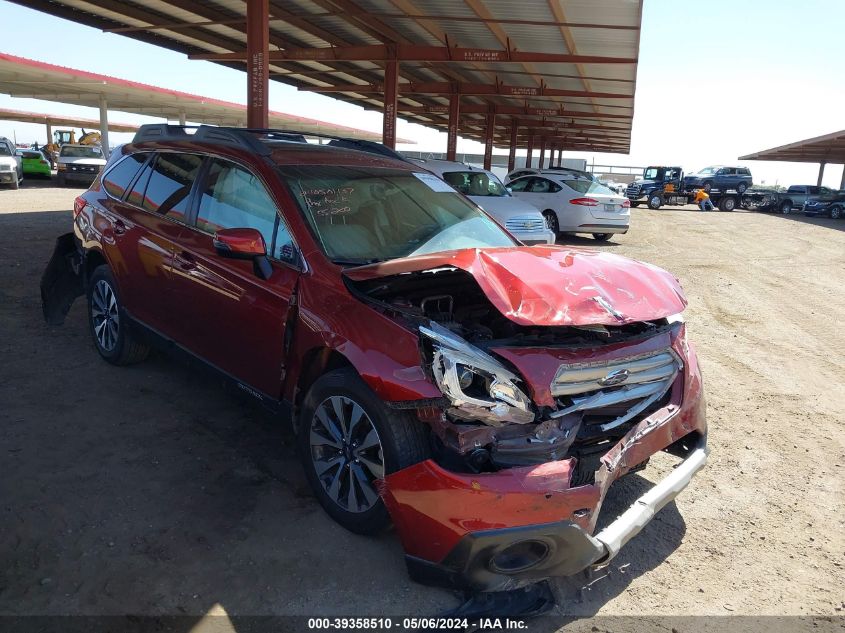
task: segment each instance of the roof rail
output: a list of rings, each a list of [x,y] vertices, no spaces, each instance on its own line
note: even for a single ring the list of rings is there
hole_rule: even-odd
[[[278,141],[298,143],[307,143],[306,136],[329,140],[329,146],[355,150],[397,159],[407,162],[407,159],[397,152],[377,142],[319,133],[305,133],[294,130],[278,129],[221,127],[204,125],[194,126],[167,124],[147,124],[140,126],[132,142],[137,143],[148,141],[182,141],[189,140],[237,146],[252,152],[268,156],[272,150],[264,141]]]
[[[140,127],[133,138],[133,143],[139,143],[147,141],[193,141],[236,146],[258,154],[267,155],[271,152],[269,148],[252,135],[242,135],[239,129],[204,125],[196,126],[165,124],[145,124]]]

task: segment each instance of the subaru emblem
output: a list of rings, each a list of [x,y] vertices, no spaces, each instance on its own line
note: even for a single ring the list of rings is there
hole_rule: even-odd
[[[622,383],[626,381],[631,373],[626,369],[619,369],[608,373],[605,377],[598,380],[598,383],[603,386],[614,386]]]

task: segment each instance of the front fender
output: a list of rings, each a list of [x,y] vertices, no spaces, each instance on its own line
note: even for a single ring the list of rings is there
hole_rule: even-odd
[[[345,288],[317,283],[311,278],[301,284],[299,312],[294,344],[292,350],[291,374],[287,378],[283,396],[292,402],[299,377],[308,368],[304,366],[310,350],[322,348],[337,352],[347,359],[366,383],[383,401],[429,400],[442,397],[440,390],[429,380],[421,364],[422,360],[417,334],[381,312],[352,297]]]

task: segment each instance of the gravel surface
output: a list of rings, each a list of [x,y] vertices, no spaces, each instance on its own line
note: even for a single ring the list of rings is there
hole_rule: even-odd
[[[432,615],[459,602],[451,593],[410,583],[395,533],[369,539],[347,533],[327,518],[313,499],[293,455],[291,438],[282,423],[221,387],[217,381],[160,353],[132,368],[114,368],[98,359],[87,331],[83,303],[77,302],[63,327],[47,327],[41,318],[38,282],[56,236],[69,230],[71,201],[81,190],[52,188],[47,182],[28,182],[21,191],[0,190],[0,418],[3,429],[0,453],[0,614],[204,614],[213,609],[238,614]],[[700,213],[690,207],[680,210],[633,210],[633,231],[604,245],[574,237],[569,241],[650,261],[677,274],[689,295],[687,319],[704,368],[712,453],[708,467],[624,549],[607,570],[558,582],[560,624],[570,615],[613,614],[635,615],[842,614],[845,582],[844,484],[845,360],[845,222],[755,213]],[[674,459],[660,455],[645,471],[616,484],[602,516],[606,523],[670,469]]]

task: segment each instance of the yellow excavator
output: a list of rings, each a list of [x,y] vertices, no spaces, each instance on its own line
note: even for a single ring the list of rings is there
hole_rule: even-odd
[[[98,131],[86,131],[82,127],[82,133],[77,142],[75,130],[58,129],[53,131],[53,138],[50,143],[41,147],[53,164],[57,161],[60,148],[64,145],[69,144],[96,145],[101,145],[101,133]]]

